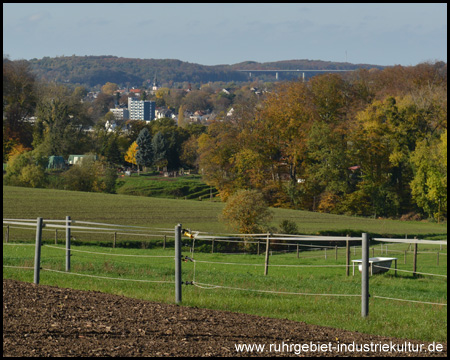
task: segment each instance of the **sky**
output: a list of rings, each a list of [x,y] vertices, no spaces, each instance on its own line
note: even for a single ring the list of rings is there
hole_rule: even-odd
[[[205,65],[235,64],[245,61],[267,62],[305,59],[379,65],[400,65],[409,66],[428,61],[447,61],[447,3],[441,3],[390,3],[359,4],[291,3],[153,3],[149,4],[137,3],[29,3],[3,3],[3,54],[14,60],[61,56],[110,55],[119,57],[149,59],[174,59]]]

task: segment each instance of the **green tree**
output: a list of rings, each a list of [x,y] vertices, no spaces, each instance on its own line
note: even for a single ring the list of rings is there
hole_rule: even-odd
[[[352,164],[349,158],[346,145],[347,139],[338,132],[333,130],[333,126],[325,121],[318,121],[313,124],[309,133],[307,144],[307,155],[304,165],[305,169],[303,181],[299,186],[305,189],[301,200],[303,205],[311,209],[311,205],[316,209],[322,212],[341,212],[340,204],[344,195],[352,190],[349,186],[348,179],[350,171],[348,169]],[[314,204],[314,197],[316,196],[322,200],[318,204]]]
[[[62,176],[64,180],[64,185],[65,189],[76,191],[81,191],[88,192],[95,191],[95,187],[98,180],[96,172],[97,172],[94,166],[94,161],[91,159],[83,159],[83,161],[79,164],[74,165],[68,170],[63,173]]]
[[[40,147],[42,152],[48,156],[52,155],[67,156],[74,153],[82,153],[90,151],[86,147],[88,146],[87,135],[84,130],[92,124],[91,118],[87,115],[87,108],[81,103],[79,98],[72,93],[67,87],[55,84],[44,84],[40,90],[40,96],[36,110],[36,122],[33,135],[33,147]]]
[[[168,146],[165,138],[161,132],[157,132],[154,136],[152,140],[152,146],[154,153],[154,163],[159,167],[157,168],[161,167],[166,166],[168,162],[167,157],[167,148]]]
[[[447,216],[447,130],[442,134],[440,139],[433,139],[432,141],[422,140],[418,145],[411,157],[411,161],[414,167],[414,177],[411,182],[411,189],[413,198],[416,204],[431,218],[437,219],[442,215]]]
[[[108,144],[105,151],[105,155],[108,162],[115,165],[121,165],[123,162],[123,156],[119,148],[117,136],[114,136],[109,139]]]
[[[43,187],[46,183],[47,179],[44,170],[48,161],[48,157],[43,157],[35,150],[16,154],[11,156],[7,164],[6,174],[4,178],[5,184],[9,185],[31,187]]]
[[[152,138],[148,129],[144,127],[139,134],[136,141],[137,145],[137,151],[135,156],[137,165],[141,165],[145,167],[151,166],[154,161],[154,153],[152,145]]]

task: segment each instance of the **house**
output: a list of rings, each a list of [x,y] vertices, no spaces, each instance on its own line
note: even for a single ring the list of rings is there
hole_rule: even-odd
[[[105,124],[105,128],[107,131],[108,132],[113,132],[122,129],[124,126],[125,120],[107,120]]]
[[[155,113],[156,119],[165,118],[171,118],[172,116],[172,111],[164,107],[162,107],[157,109],[156,109]]]
[[[89,155],[69,155],[68,161],[67,161],[69,165],[72,165],[81,164],[84,159],[91,159],[95,161],[98,159],[97,155],[87,154]]]
[[[194,114],[189,116],[191,122],[201,123],[205,114],[203,111],[199,110],[198,110],[194,112]]]
[[[128,109],[118,107],[117,105],[114,109],[109,109],[110,112],[113,113],[115,120],[121,120],[128,119],[129,117],[129,113]]]
[[[131,94],[133,94],[137,97],[140,97],[141,93],[141,90],[139,89],[133,89],[135,88],[129,90],[130,95]]]

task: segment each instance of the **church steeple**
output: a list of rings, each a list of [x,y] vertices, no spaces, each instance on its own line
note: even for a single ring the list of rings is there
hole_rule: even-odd
[[[158,85],[156,73],[155,74],[153,82],[152,90],[154,91],[158,90],[159,86]]]

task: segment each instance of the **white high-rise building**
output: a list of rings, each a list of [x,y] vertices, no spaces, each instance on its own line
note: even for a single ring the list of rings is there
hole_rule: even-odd
[[[133,98],[129,97],[128,100],[128,104],[129,120],[141,120],[150,121],[155,119],[155,115],[156,103],[153,101],[145,100],[137,100]]]

